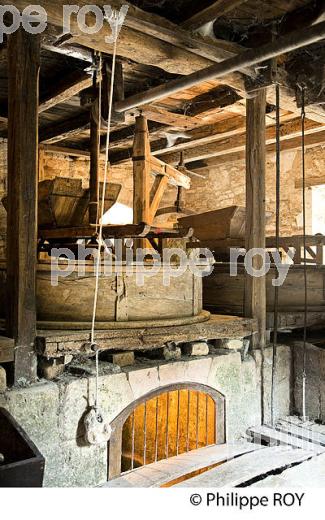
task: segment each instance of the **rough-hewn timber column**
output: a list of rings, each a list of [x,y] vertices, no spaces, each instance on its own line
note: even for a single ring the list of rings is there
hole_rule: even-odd
[[[8,224],[7,237],[8,319],[7,324],[8,334],[15,339],[15,382],[22,378],[32,382],[36,377],[36,358],[34,347],[36,324],[35,279],[36,263],[37,215],[36,210],[38,167],[38,86],[40,60],[40,40],[38,35],[32,35],[21,29],[8,37],[8,75],[9,79],[8,98]]]
[[[246,122],[246,250],[248,251],[254,248],[265,248],[265,120],[266,98],[265,90],[260,90],[256,97],[246,101],[246,109],[247,113]],[[266,310],[266,300],[265,277],[254,277],[246,274],[245,293],[245,313],[246,317],[253,317],[258,319],[258,333],[254,339],[254,346],[263,348],[265,344]],[[252,261],[254,269],[260,270],[263,264],[263,258],[259,255],[255,255]]]

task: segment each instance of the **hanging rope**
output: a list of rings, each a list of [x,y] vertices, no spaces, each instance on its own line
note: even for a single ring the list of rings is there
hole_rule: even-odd
[[[95,334],[95,329],[99,288],[99,282],[101,259],[101,251],[104,244],[103,239],[103,218],[105,210],[105,200],[108,172],[109,162],[108,157],[110,141],[110,135],[113,105],[113,99],[117,49],[117,42],[119,31],[125,17],[120,17],[120,13],[113,11],[110,18],[110,22],[114,44],[113,50],[111,76],[109,98],[108,118],[106,132],[106,140],[104,170],[104,175],[100,208],[97,215],[96,230],[98,233],[98,244],[95,267],[95,287],[91,328],[90,338],[91,344],[91,348],[95,351],[96,369],[96,381],[94,405],[86,415],[84,420],[85,430],[85,438],[91,444],[98,444],[109,441],[111,433],[111,428],[109,422],[105,421],[100,410],[99,401],[99,355],[100,349],[96,343]],[[101,112],[102,90],[102,74],[99,75],[99,111],[98,116],[99,134],[101,130]],[[102,57],[100,53],[100,70],[102,73]]]
[[[306,199],[305,164],[305,121],[306,117],[305,110],[305,87],[299,85],[301,92],[301,149],[302,171],[302,184],[303,226],[303,254],[304,276],[304,316],[303,339],[303,356],[302,387],[302,417],[303,421],[307,421],[306,408],[306,353],[307,331],[307,320],[308,302],[307,275],[306,252]]]
[[[281,173],[280,154],[281,151],[280,146],[280,88],[278,82],[275,87],[276,91],[276,242],[275,246],[278,253],[279,251],[280,223],[280,171]],[[275,383],[277,363],[277,348],[278,326],[278,313],[279,291],[279,286],[274,286],[274,307],[273,330],[273,339],[272,362],[271,387],[271,424],[274,428]]]

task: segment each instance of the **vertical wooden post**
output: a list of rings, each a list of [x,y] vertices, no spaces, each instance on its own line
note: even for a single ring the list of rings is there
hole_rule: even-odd
[[[259,91],[256,97],[246,101],[246,134],[246,252],[255,247],[265,251],[265,159],[266,155],[265,148],[265,128],[266,96],[265,89]],[[265,345],[266,329],[266,297],[265,276],[259,277],[251,276],[246,273],[245,288],[245,316],[256,318],[258,322],[258,333],[253,339],[254,347],[263,349]],[[252,257],[253,269],[260,270],[263,264],[263,259],[259,254]]]
[[[99,208],[99,171],[100,149],[100,134],[98,120],[96,119],[91,110],[90,117],[90,174],[89,191],[90,195],[89,208],[89,224],[97,224]],[[99,106],[99,98],[96,87],[97,81],[97,74],[94,74],[93,87],[95,98],[94,105],[95,111],[99,118],[100,113]]]
[[[150,157],[151,155],[147,122],[146,118],[140,114],[136,119],[135,135],[133,149],[133,209],[134,213],[133,222],[136,224],[145,222],[144,223],[150,224],[150,167]]]
[[[37,362],[34,347],[36,331],[36,292],[35,287],[37,256],[36,250],[37,232],[37,191],[38,167],[38,87],[40,60],[40,39],[38,35],[31,35],[22,28],[8,37],[8,193],[7,267],[8,311],[7,327],[9,336],[15,339],[15,382],[21,379],[32,381],[36,379]]]

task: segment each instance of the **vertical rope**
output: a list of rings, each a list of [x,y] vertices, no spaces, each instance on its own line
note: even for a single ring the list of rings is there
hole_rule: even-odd
[[[99,214],[100,218],[99,222],[98,243],[95,271],[95,288],[92,319],[90,343],[96,351],[96,387],[94,408],[98,412],[99,404],[98,380],[99,378],[99,361],[98,363],[99,350],[95,341],[95,326],[97,310],[99,286],[99,277],[101,258],[101,250],[103,239],[103,218],[105,205],[105,201],[108,167],[108,158],[110,139],[110,133],[112,116],[113,98],[115,74],[116,62],[118,29],[118,14],[113,14],[113,20],[115,21],[114,30],[114,40],[111,77],[110,86],[110,92],[108,116],[106,139],[104,174],[101,202]],[[101,94],[102,86],[101,75],[100,78],[100,95],[100,108],[101,106]],[[101,119],[101,109],[99,109],[99,126]],[[100,54],[100,63],[102,66],[102,59]]]
[[[304,317],[303,340],[303,362],[302,385],[302,416],[304,422],[307,419],[306,412],[306,353],[307,331],[307,305],[308,307],[307,281],[306,246],[306,201],[305,168],[305,93],[305,89],[303,85],[301,88],[301,148],[302,170],[302,184],[303,224],[303,254],[304,276]]]
[[[280,221],[280,175],[281,171],[280,154],[281,150],[280,143],[280,90],[278,82],[276,85],[276,245],[276,251],[279,252]],[[275,385],[277,358],[277,347],[278,325],[278,313],[279,291],[279,286],[274,286],[274,306],[273,329],[273,339],[272,362],[271,389],[271,425],[274,426],[274,415],[275,393]]]

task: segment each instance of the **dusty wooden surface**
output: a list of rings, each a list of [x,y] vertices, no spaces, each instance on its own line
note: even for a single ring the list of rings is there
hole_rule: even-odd
[[[190,325],[177,326],[133,329],[111,330],[104,331],[98,330],[96,334],[96,339],[102,350],[119,350],[151,349],[161,347],[168,341],[183,342],[223,338],[237,338],[249,336],[256,331],[256,320],[227,316],[211,315],[210,320]],[[37,349],[40,354],[49,357],[59,357],[68,353],[75,354],[81,351],[89,354],[88,345],[90,338],[90,332],[66,331],[54,330],[50,331],[38,330],[37,337]]]
[[[198,471],[215,464],[219,464],[249,452],[264,449],[260,446],[245,442],[240,442],[233,444],[225,444],[212,446],[191,451],[174,457],[141,467],[109,481],[101,487],[117,488],[131,487],[164,487],[183,476]]]
[[[273,471],[278,471],[299,463],[309,459],[313,456],[313,452],[306,451],[301,449],[296,449],[280,446],[266,448],[259,451],[246,454],[225,463],[218,467],[186,481],[177,484],[176,487],[199,487],[206,488],[233,487],[243,485],[248,482],[261,476],[265,476]]]

